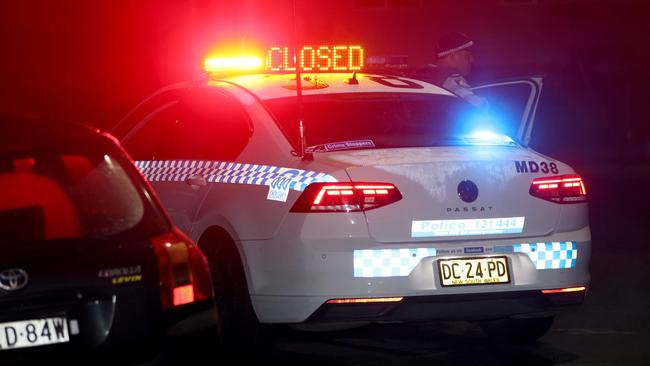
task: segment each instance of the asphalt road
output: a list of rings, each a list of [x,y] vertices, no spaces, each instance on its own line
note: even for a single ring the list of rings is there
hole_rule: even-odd
[[[375,324],[361,328],[333,333],[309,333],[286,330],[280,332],[270,354],[264,357],[264,363],[278,363],[284,365],[410,365],[650,365],[650,224],[650,197],[645,193],[650,185],[650,167],[646,167],[633,174],[618,175],[627,178],[606,178],[597,174],[587,178],[590,200],[590,216],[593,240],[593,249],[591,266],[592,284],[584,304],[558,315],[551,331],[537,342],[521,346],[497,344],[486,338],[476,324],[461,322],[435,322],[423,324]],[[224,360],[219,351],[197,340],[190,350],[170,347],[166,354],[155,360],[155,364],[170,365],[208,358],[203,364],[230,364],[234,361]]]

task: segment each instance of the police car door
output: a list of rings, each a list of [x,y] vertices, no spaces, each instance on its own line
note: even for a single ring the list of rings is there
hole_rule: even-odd
[[[163,106],[149,115],[124,138],[124,146],[132,155],[139,169],[147,171],[147,177],[175,224],[190,235],[192,226],[203,201],[210,188],[201,165],[208,161],[230,161],[243,150],[252,132],[250,121],[246,119],[238,104],[223,94],[211,89],[197,88],[186,92],[177,100],[168,102]]]
[[[478,95],[487,99],[490,106],[489,112],[492,117],[498,119],[503,125],[506,135],[514,138],[524,146],[528,146],[533,128],[538,103],[543,83],[543,77],[529,77],[531,78],[495,82],[476,86],[471,89]]]

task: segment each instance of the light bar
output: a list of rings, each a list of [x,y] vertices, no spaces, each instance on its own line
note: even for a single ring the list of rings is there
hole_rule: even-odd
[[[474,131],[464,137],[464,139],[467,143],[475,145],[513,145],[514,141],[509,137],[505,135],[489,131]]]
[[[587,287],[582,286],[580,287],[572,287],[568,288],[554,289],[542,290],[543,295],[544,294],[550,294],[567,293],[585,291]]]
[[[249,71],[261,69],[263,62],[261,58],[257,57],[243,57],[221,58],[208,58],[204,59],[204,71],[209,72],[241,71]]]
[[[336,299],[332,299],[327,301],[328,304],[357,304],[380,303],[386,303],[401,302],[403,299],[403,297],[388,297],[384,298],[368,298]]]

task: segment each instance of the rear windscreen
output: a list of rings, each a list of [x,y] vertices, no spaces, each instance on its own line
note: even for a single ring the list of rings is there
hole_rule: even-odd
[[[33,152],[0,157],[0,236],[4,240],[23,241],[44,240],[68,238],[86,238],[105,237],[123,233],[144,222],[145,214],[157,216],[154,222],[163,223],[162,218],[145,198],[139,185],[135,184],[123,166],[125,162],[107,154],[88,152],[60,152],[48,150],[41,152]]]
[[[344,94],[310,95],[302,97],[302,115],[304,123],[307,146],[313,146],[345,142],[339,146],[354,146],[382,148],[459,145],[468,143],[467,136],[477,129],[489,129],[494,131],[494,126],[486,125],[486,120],[481,118],[480,112],[460,99],[450,96],[419,93],[348,93]],[[299,135],[297,105],[295,97],[271,99],[264,102],[293,144],[298,147]]]

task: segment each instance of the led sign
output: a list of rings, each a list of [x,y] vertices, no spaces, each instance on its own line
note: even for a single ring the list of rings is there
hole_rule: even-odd
[[[301,71],[310,72],[339,72],[358,71],[364,66],[364,49],[358,45],[341,45],[329,46],[321,45],[319,46],[305,46],[300,49],[297,56]],[[296,66],[294,58],[294,51],[289,47],[272,47],[267,51],[266,62],[266,70],[272,72],[291,72],[296,71]]]

